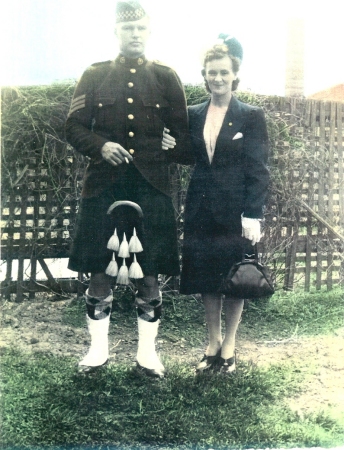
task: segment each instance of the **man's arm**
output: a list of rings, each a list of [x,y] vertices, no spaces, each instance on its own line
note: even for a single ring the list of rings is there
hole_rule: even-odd
[[[185,94],[183,86],[177,74],[170,68],[166,66],[159,67],[160,76],[163,76],[163,81],[165,96],[170,106],[168,114],[165,120],[165,127],[169,130],[168,134],[175,139],[175,147],[168,146],[168,150],[166,150],[169,161],[172,162],[182,164],[194,164],[194,156],[191,149],[188,126],[188,118]]]
[[[132,161],[132,156],[120,144],[109,141],[108,139],[93,132],[92,128],[94,116],[94,88],[97,81],[98,75],[96,66],[92,66],[85,71],[76,87],[65,127],[67,141],[79,152],[85,156],[89,157],[99,163],[103,159],[113,166],[116,166],[124,162]]]

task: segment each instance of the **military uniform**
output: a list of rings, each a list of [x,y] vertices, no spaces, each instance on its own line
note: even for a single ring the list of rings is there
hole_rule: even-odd
[[[172,202],[170,196],[169,167],[170,163],[191,164],[193,159],[188,144],[188,128],[185,96],[180,79],[172,69],[160,62],[148,61],[144,58],[131,59],[120,55],[115,60],[94,64],[85,71],[76,88],[66,124],[66,136],[69,143],[79,152],[89,158],[83,184],[81,204],[69,266],[73,270],[85,272],[104,272],[112,253],[106,249],[106,243],[114,229],[106,214],[107,207],[115,200],[130,200],[139,204],[143,210],[146,248],[141,260],[145,276],[162,273],[175,276],[179,271],[175,222]],[[105,143],[110,141],[120,144],[133,156],[133,162],[113,166],[102,158],[101,149]],[[165,126],[176,139],[177,145],[173,150],[165,151],[161,149],[162,135]]]

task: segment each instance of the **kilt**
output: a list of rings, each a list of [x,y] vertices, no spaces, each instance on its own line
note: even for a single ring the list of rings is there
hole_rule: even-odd
[[[145,276],[163,274],[170,276],[178,275],[180,270],[177,237],[177,230],[172,199],[155,188],[143,177],[133,164],[123,164],[118,172],[118,177],[114,184],[96,197],[82,198],[80,204],[76,222],[74,239],[72,244],[68,267],[71,270],[86,273],[100,273],[105,271],[112,257],[113,252],[107,248],[108,241],[116,227],[121,242],[125,230],[128,243],[135,225],[137,234],[143,245],[143,252],[136,255]],[[112,215],[107,214],[107,210],[112,203],[120,200],[127,200],[137,203],[143,211],[143,220],[139,220],[133,208],[125,206],[127,213],[123,213],[123,207],[114,208]],[[126,260],[127,267],[131,264],[132,258]],[[122,264],[122,258],[118,258],[118,265]]]
[[[188,219],[186,214],[184,233],[180,290],[180,294],[213,293],[218,292],[222,281],[233,264],[241,261],[243,252],[253,254],[254,250],[249,241],[240,235],[229,232],[228,228],[216,222],[209,206],[203,201],[197,213],[192,219]]]

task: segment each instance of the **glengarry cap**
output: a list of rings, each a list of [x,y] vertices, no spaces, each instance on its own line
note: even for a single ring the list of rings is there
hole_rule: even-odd
[[[134,1],[121,1],[117,2],[116,9],[116,23],[140,20],[142,18],[146,16],[146,13],[142,7],[139,2],[132,0]]]

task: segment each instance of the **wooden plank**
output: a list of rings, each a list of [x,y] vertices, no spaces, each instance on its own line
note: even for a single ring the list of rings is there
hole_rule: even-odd
[[[328,211],[327,215],[330,223],[332,223],[334,218],[333,203],[333,194],[335,182],[334,175],[334,170],[335,162],[334,158],[335,150],[335,145],[336,123],[336,104],[333,102],[331,102],[330,116],[329,121],[330,119],[330,132],[328,144],[328,161],[327,165],[328,169]]]
[[[323,267],[323,263],[322,250],[321,246],[317,245],[316,264],[316,290],[320,290],[323,283],[322,281]],[[318,232],[319,241],[320,240],[322,239],[322,227],[320,224]]]
[[[292,283],[290,279],[291,264],[293,247],[293,240],[291,239],[290,243],[286,249],[285,256],[285,270],[284,285],[284,289],[287,290],[292,290]],[[288,225],[287,227],[287,231],[286,238],[292,238],[292,226]]]
[[[339,224],[344,231],[344,162],[343,139],[343,121],[344,117],[343,110],[343,105],[337,104],[337,112],[336,116],[337,118],[336,122],[337,134],[337,142],[338,164],[338,170],[339,186],[338,190],[339,196],[339,214],[340,218],[339,220]]]
[[[306,244],[306,252],[305,273],[305,290],[308,291],[310,290],[311,270],[311,255],[312,251],[310,239],[311,239],[312,231],[312,218],[309,212],[308,213],[307,229]]]
[[[22,285],[24,277],[25,246],[26,234],[26,219],[27,199],[27,195],[22,195],[21,198],[20,226],[20,238],[21,238],[19,246],[18,270],[17,283],[17,292],[16,301],[19,302],[23,301],[23,289]]]
[[[35,298],[35,292],[34,288],[36,283],[37,263],[37,260],[35,256],[34,255],[31,259],[31,269],[30,284],[30,288],[29,299],[31,300]]]
[[[325,213],[324,195],[325,193],[325,173],[324,166],[326,163],[326,151],[325,153],[326,138],[325,125],[326,127],[325,105],[322,101],[320,104],[320,124],[319,147],[319,155],[318,178],[318,186],[319,184],[318,193],[318,212],[320,216],[324,217]]]

